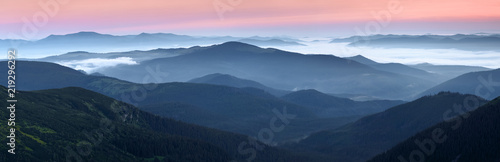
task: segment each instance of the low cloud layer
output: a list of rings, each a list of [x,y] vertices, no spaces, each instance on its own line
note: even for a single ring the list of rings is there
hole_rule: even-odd
[[[346,45],[349,43],[329,43],[326,41],[318,41],[305,43],[308,46],[298,46],[282,47],[282,49],[297,52],[308,54],[330,54],[341,57],[348,57],[358,55],[362,55],[377,62],[386,63],[399,63],[408,64],[429,63],[439,65],[460,65],[479,66],[496,69],[496,68],[500,68],[500,52],[496,51],[468,51],[453,49],[420,49],[398,48],[382,48],[360,47],[350,47]]]
[[[92,73],[101,68],[112,67],[122,64],[129,65],[133,65],[138,63],[131,58],[129,57],[119,57],[113,59],[97,58],[82,60],[67,61],[61,62],[57,62],[58,64],[76,69],[77,70],[82,70],[88,73]]]

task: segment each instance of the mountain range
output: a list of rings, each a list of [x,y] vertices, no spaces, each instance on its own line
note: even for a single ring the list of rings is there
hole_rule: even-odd
[[[374,156],[390,148],[417,133],[433,125],[443,121],[443,117],[451,118],[472,110],[487,102],[487,101],[477,96],[446,92],[442,92],[436,95],[423,97],[414,101],[396,106],[382,112],[364,117],[354,122],[332,130],[326,130],[313,134],[296,144],[292,144],[288,148],[306,152],[313,151],[337,157],[339,161],[365,161]],[[460,110],[454,110],[456,105],[469,104],[467,108],[463,105]],[[472,105],[464,101],[475,101]]]
[[[34,157],[46,159],[60,159],[65,152],[49,151],[58,145],[47,145],[45,141],[54,141],[49,138],[51,133],[78,128],[82,130],[93,129],[95,124],[81,125],[77,116],[57,122],[51,120],[41,121],[45,117],[58,114],[46,114],[52,109],[66,115],[88,113],[93,117],[104,117],[119,124],[119,130],[123,132],[110,139],[104,138],[103,149],[125,160],[152,159],[179,159],[184,160],[186,149],[213,157],[196,156],[201,159],[218,158],[213,160],[243,159],[249,157],[236,153],[237,145],[232,148],[224,145],[238,143],[234,141],[213,141],[212,137],[200,137],[195,133],[180,134],[172,129],[142,127],[147,130],[138,130],[134,125],[144,126],[149,121],[149,127],[165,125],[158,124],[158,120],[175,125],[180,124],[175,130],[199,130],[220,131],[175,121],[174,119],[247,135],[259,140],[258,131],[267,128],[275,108],[296,116],[284,130],[276,133],[272,143],[267,144],[276,145],[289,151],[268,147],[271,151],[259,157],[263,161],[273,161],[284,158],[303,159],[298,161],[326,161],[337,160],[360,161],[367,160],[420,131],[442,121],[445,113],[450,118],[460,115],[488,102],[480,97],[447,92],[442,92],[436,95],[424,97],[406,104],[400,101],[379,101],[357,102],[324,94],[315,90],[306,90],[289,93],[280,98],[246,84],[257,86],[263,85],[254,81],[241,79],[229,75],[217,74],[201,77],[200,82],[208,81],[218,77],[229,79],[229,83],[222,80],[219,85],[207,83],[184,83],[138,84],[119,80],[111,77],[90,75],[52,63],[18,61],[16,71],[19,77],[18,88],[31,90],[78,86],[99,92],[120,100],[137,105],[140,109],[105,96],[79,88],[66,88],[58,90],[45,90],[19,93],[25,101],[19,106],[34,108],[33,104],[40,103],[44,106],[25,112],[33,112],[38,115],[22,114],[29,123],[20,140],[28,142],[21,144],[22,151],[27,153],[24,160]],[[177,148],[173,150],[162,146],[153,146],[161,150],[154,153],[145,153],[135,149],[121,150],[119,148],[142,147],[136,143],[128,142],[133,131],[152,132],[137,137],[174,145],[191,146],[185,149]],[[124,98],[124,94],[140,93],[143,87],[148,96],[139,101],[131,96]],[[467,104],[472,100],[477,101],[476,105],[461,111],[453,110],[456,104]],[[56,137],[63,143],[68,143],[71,139],[64,133]],[[108,111],[106,105],[110,103],[116,103],[126,108],[114,110],[113,106]],[[43,155],[32,154],[29,150],[34,148],[44,150]],[[104,159],[103,155],[96,152],[90,153],[94,159]],[[246,136],[229,133],[226,138],[233,139],[230,134],[248,140]],[[330,115],[343,114],[346,116],[338,117],[328,116],[328,112],[335,112]],[[172,119],[163,119],[143,111],[170,118]],[[74,124],[67,126],[59,126],[59,122]],[[235,82],[244,84],[234,84],[243,88],[229,87]],[[168,156],[163,152],[167,152],[179,156]],[[56,124],[57,128],[47,125],[52,122]],[[83,114],[84,120],[93,120]],[[140,114],[150,114],[143,119]],[[130,122],[132,126],[118,122]],[[395,106],[389,109],[383,107],[384,103],[388,107]],[[363,104],[369,105],[365,110]],[[202,140],[197,143],[191,140]],[[35,79],[38,84],[32,84]],[[240,128],[250,128],[245,131]],[[75,139],[86,138],[80,136]],[[124,151],[128,155],[121,155]],[[78,110],[65,110],[73,108]],[[360,119],[364,115],[369,115]]]
[[[238,37],[224,36],[202,37],[196,36],[180,35],[169,33],[142,33],[135,35],[116,35],[104,34],[93,32],[86,31],[62,35],[51,35],[39,40],[0,39],[0,47],[6,49],[14,48],[22,52],[25,57],[36,58],[77,51],[86,51],[96,53],[123,51],[129,51],[141,49],[146,50],[160,48],[175,48],[202,45],[208,45],[230,41],[236,41],[240,40],[264,46],[288,46],[293,45],[304,46],[298,40],[290,38],[278,37]]]
[[[121,52],[99,53],[94,53],[83,51],[79,51],[69,52],[64,54],[51,56],[38,59],[30,59],[32,60],[50,62],[57,62],[61,63],[75,61],[79,61],[91,59],[114,59],[122,57],[126,57],[131,58],[135,61],[139,62],[153,59],[157,58],[170,57],[181,55],[183,51],[196,50],[197,46],[189,49],[180,48],[176,49],[158,49],[143,51],[138,50],[126,52]]]
[[[398,63],[379,63],[369,59],[361,55],[357,55],[355,56],[345,58],[351,60],[352,60],[372,67],[379,70],[386,71],[402,75],[406,75],[420,78],[430,82],[439,83],[440,83],[452,78],[443,77],[440,75],[431,73],[424,70],[423,70]]]
[[[306,46],[306,45],[293,41],[287,41],[279,39],[274,38],[274,39],[261,40],[259,39],[246,38],[244,39],[236,40],[239,42],[250,44],[258,46]]]
[[[456,49],[472,51],[496,51],[500,50],[498,46],[500,39],[500,35],[496,34],[488,35],[480,35],[472,34],[470,35],[458,34],[456,35],[445,36],[441,35],[383,35],[361,36],[355,36],[347,38],[335,39],[330,42],[333,43],[350,42],[349,46],[355,46],[359,47],[364,46],[372,47],[395,48],[402,48],[425,49]]]
[[[372,60],[361,55],[357,55],[355,56],[345,58],[351,60],[367,65],[368,65],[376,69],[381,70],[403,75],[407,75],[420,78],[434,83],[442,83],[449,80],[464,74],[472,72],[486,71],[491,70],[487,68],[474,66],[454,65],[435,65],[427,63],[418,64],[414,65],[406,65],[398,63],[379,63]]]
[[[488,68],[476,66],[455,65],[435,65],[428,63],[420,63],[422,64],[411,65],[407,65],[414,68],[423,70],[428,72],[431,73],[440,75],[448,80],[459,76],[463,74],[469,73],[472,72],[486,71],[493,70]]]
[[[499,151],[500,139],[498,138],[500,135],[499,127],[500,121],[500,98],[497,98],[486,104],[480,107],[476,110],[434,125],[420,132],[381,154],[368,161],[373,162],[395,162],[416,160],[423,161],[451,161],[456,162],[479,161],[500,161]]]
[[[5,161],[70,161],[74,160],[101,161],[153,161],[153,159],[165,161],[220,161],[243,160],[251,158],[258,161],[283,161],[296,160],[305,161],[317,158],[304,156],[273,148],[254,140],[252,144],[247,142],[252,139],[245,136],[202,127],[160,117],[140,110],[133,106],[85,89],[70,87],[71,88],[55,89],[29,92],[25,91],[18,92],[18,97],[23,99],[16,103],[16,155],[14,156],[4,151],[0,154],[0,160]],[[8,136],[7,125],[2,125],[0,131],[1,136]],[[7,91],[5,87],[1,87],[0,97],[7,98]],[[0,116],[8,118],[8,111],[0,111]],[[0,148],[7,150],[8,145],[3,144]],[[8,105],[4,99],[1,103]],[[258,153],[257,146],[261,149]],[[253,148],[254,153],[249,152]]]
[[[70,68],[65,67],[52,63],[27,61],[17,61],[17,88],[21,90],[37,90],[70,87],[79,87],[91,90],[137,106],[143,110],[167,117],[204,126],[243,134],[256,137],[258,132],[269,125],[269,120],[275,116],[276,112],[284,112],[295,115],[294,120],[280,133],[275,135],[275,143],[296,139],[323,129],[332,129],[352,121],[364,115],[380,111],[400,103],[402,101],[371,101],[378,106],[374,108],[369,104],[364,104],[364,109],[361,102],[351,101],[341,107],[327,101],[321,101],[328,104],[326,108],[338,108],[346,109],[351,105],[356,105],[356,113],[336,114],[326,115],[307,107],[282,99],[254,87],[237,88],[230,85],[223,85],[187,83],[137,84],[109,77],[93,75],[88,75]],[[226,77],[237,81],[241,79],[232,76]],[[34,79],[38,82],[33,84]],[[6,62],[1,62],[0,64],[6,64]],[[246,81],[252,83],[257,83],[252,81]],[[311,128],[311,124],[316,125]]]
[[[16,157],[4,151],[0,155],[0,161],[136,161],[368,161],[498,161],[499,128],[500,70],[469,66],[418,64],[380,63],[360,55],[343,58],[331,55],[304,54],[263,47],[274,46],[303,46],[309,42],[283,37],[199,37],[162,33],[117,36],[92,32],[82,32],[66,35],[53,35],[37,41],[13,40],[0,40],[0,47],[19,43],[19,52],[33,52],[25,49],[40,50],[40,53],[65,53],[37,59],[16,60],[15,83],[19,101],[16,105]],[[464,50],[499,50],[494,44],[500,42],[500,35],[383,35],[361,36],[332,40],[331,44],[349,42],[351,46],[374,46],[388,48],[452,48]],[[0,97],[8,98],[7,82],[0,82]],[[10,133],[7,125],[0,125],[0,135],[7,137]],[[0,111],[0,117],[7,119],[13,115],[7,111]],[[7,75],[9,68],[1,68],[0,73]],[[3,144],[0,149],[7,150],[11,146]],[[7,61],[0,61],[0,65],[7,66]],[[4,99],[2,105],[10,105]]]
[[[80,51],[37,59],[29,59],[36,61],[45,61],[57,63],[69,67],[83,69],[90,73],[97,73],[137,83],[143,83],[142,73],[147,69],[161,71],[162,76],[156,76],[160,81],[152,80],[157,83],[164,82],[188,82],[193,79],[201,76],[220,73],[246,78],[257,81],[279,90],[289,91],[305,89],[317,89],[326,93],[358,100],[389,99],[395,99],[412,100],[425,90],[465,73],[492,70],[487,68],[472,66],[419,64],[415,65],[407,65],[396,63],[379,63],[360,55],[343,58],[325,55],[306,55],[269,48],[262,48],[240,42],[228,42],[223,44],[204,47],[196,46],[184,48],[159,49],[144,51],[137,50],[125,52],[95,53]],[[267,70],[265,75],[260,75],[261,70],[257,70],[254,65],[258,65],[262,68],[270,68],[275,70]],[[208,60],[198,66],[186,66],[201,60]],[[317,73],[311,73],[300,69],[297,65],[303,66]],[[276,76],[298,74],[293,76],[287,76],[286,82]],[[275,95],[282,95],[285,93],[266,90]],[[386,94],[384,90],[378,88],[385,88],[385,90],[394,90],[394,93]],[[362,82],[366,79],[374,80],[373,84]],[[279,59],[283,59],[283,65],[276,63]],[[382,86],[371,86],[379,81]],[[244,57],[236,56],[230,53],[238,53]],[[324,64],[314,65],[318,60]],[[213,56],[208,59],[204,59],[204,56]],[[402,80],[397,83],[390,80]],[[302,80],[298,76],[306,76]],[[347,82],[352,79],[357,82]],[[238,47],[251,50],[242,50]],[[255,37],[259,40],[265,38]],[[130,72],[137,75],[129,75]],[[257,87],[263,90],[267,88]],[[320,60],[323,57],[328,59]]]
[[[383,38],[414,38],[422,36],[425,36],[438,39],[450,38],[451,39],[457,40],[465,38],[478,38],[490,36],[495,37],[500,37],[500,35],[498,34],[492,34],[478,33],[476,34],[465,34],[445,35],[434,35],[430,34],[422,35],[401,35],[391,34],[383,35],[385,34],[380,34],[365,36],[354,36],[343,38],[336,38],[331,40],[330,43],[339,43],[354,42],[364,40],[371,40]]]
[[[419,96],[427,95],[431,94],[435,94],[442,91],[450,91],[463,93],[468,94],[473,94],[490,100],[500,96],[500,68],[495,70],[484,71],[467,73],[447,81],[429,89],[420,94]]]
[[[362,116],[384,111],[388,108],[405,103],[406,102],[400,101],[383,100],[365,101],[354,101],[350,99],[336,97],[322,93],[316,90],[310,89],[312,90],[302,90],[290,93],[281,98],[285,100],[295,104],[310,108],[316,114],[320,117],[330,117],[340,115],[345,116],[349,115],[358,116]]]
[[[165,75],[157,76],[163,82],[185,82],[198,77],[215,73],[222,73],[253,80],[274,88],[288,91],[304,89],[316,89],[325,93],[340,94],[346,93],[355,94],[362,94],[368,96],[375,96],[380,98],[405,99],[435,85],[427,81],[412,76],[404,75],[378,70],[366,65],[350,60],[330,55],[306,55],[269,48],[266,49],[251,45],[238,42],[229,42],[212,46],[174,57],[162,58],[145,61],[134,65],[121,65],[97,71],[107,76],[114,77],[132,82],[142,83],[145,69],[153,69]]]

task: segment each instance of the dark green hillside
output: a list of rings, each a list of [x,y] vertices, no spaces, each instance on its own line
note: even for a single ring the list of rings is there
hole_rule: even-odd
[[[16,105],[16,124],[17,132],[16,155],[12,156],[5,151],[0,152],[0,161],[41,161],[66,161],[66,155],[76,155],[70,158],[79,157],[86,160],[93,161],[141,161],[156,157],[170,161],[227,161],[233,159],[238,159],[242,160],[248,158],[250,154],[239,154],[238,149],[239,144],[249,140],[246,136],[239,135],[193,125],[159,117],[142,111],[132,106],[97,93],[79,88],[66,88],[60,89],[26,92],[20,92],[16,97],[20,100]],[[302,158],[270,147],[266,147],[258,153],[255,159],[259,161],[289,161],[288,158],[299,159]],[[1,125],[2,129],[0,135],[7,137],[6,125]],[[1,118],[8,119],[8,111],[0,111]],[[0,97],[7,98],[5,88],[1,88]],[[1,145],[0,149],[7,150],[8,145]],[[6,100],[0,100],[0,104],[7,105]],[[249,144],[244,148],[251,148]]]
[[[417,154],[423,155],[422,161],[451,161],[458,162],[481,161],[500,161],[500,102],[500,98],[498,98],[468,114],[454,118],[448,122],[442,122],[427,129],[402,142],[386,152],[375,157],[369,161],[378,162],[400,162],[399,158],[409,161],[411,152],[414,152],[415,159],[419,160]],[[426,144],[425,147],[420,147],[414,142],[417,140]]]
[[[444,120],[442,116],[452,117],[457,115],[461,111],[453,112],[455,105],[462,105],[466,101],[477,101],[477,105],[469,106],[475,108],[488,101],[472,95],[464,95],[456,93],[443,92],[433,96],[426,96],[414,101],[408,103],[393,107],[385,111],[362,118],[355,122],[333,130],[319,132],[312,135],[291,148],[299,150],[312,150],[326,154],[332,155],[339,158],[338,160],[357,161],[364,161],[390,148],[416,133]]]
[[[157,156],[170,160],[195,161],[204,159],[219,160],[228,160],[232,157],[221,148],[200,140],[168,134],[148,128],[148,116],[134,107],[99,94],[78,88],[66,88],[59,90],[50,90],[34,92],[20,92],[17,97],[20,101],[16,105],[16,155],[12,156],[5,151],[1,153],[1,161],[65,161],[67,156],[73,151],[77,152],[78,146],[91,148],[83,154],[76,154],[80,158],[93,161],[106,161],[112,159],[123,161],[141,161],[146,158],[151,158]],[[1,134],[4,138],[7,134],[6,125],[2,125]],[[9,115],[7,111],[0,111],[2,118],[7,120]],[[7,99],[6,91],[3,87],[0,96]],[[7,150],[8,145],[1,145],[1,150]],[[2,105],[7,105],[6,100],[1,100]],[[155,117],[149,114],[149,118]]]
[[[16,83],[18,90],[35,90],[53,88],[60,88],[71,86],[85,88],[137,106],[146,110],[163,115],[167,117],[208,127],[234,132],[256,137],[260,130],[269,127],[270,120],[277,115],[273,111],[285,112],[285,107],[288,114],[298,115],[282,132],[276,134],[275,138],[276,142],[302,137],[325,128],[332,129],[358,118],[359,116],[342,117],[338,119],[322,119],[316,120],[316,115],[308,108],[288,102],[255,88],[239,88],[216,85],[188,83],[139,84],[119,80],[114,78],[82,74],[72,69],[51,63],[18,61],[16,70],[19,78]],[[310,123],[317,123],[313,128]],[[347,114],[338,116],[349,116]],[[30,69],[38,69],[33,71]]]

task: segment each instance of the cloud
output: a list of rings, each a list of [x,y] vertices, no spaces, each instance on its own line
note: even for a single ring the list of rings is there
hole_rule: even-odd
[[[388,49],[384,48],[358,48],[360,54],[366,57],[382,63],[388,63],[393,62],[407,64],[429,63],[439,65],[457,65],[480,66],[490,68],[500,68],[500,64],[497,63],[500,62],[500,52],[494,51],[468,51],[453,49],[422,49],[400,48],[392,48]]]
[[[63,61],[65,62],[57,62],[58,64],[72,68],[78,70],[83,70],[88,73],[92,73],[101,68],[113,67],[121,64],[130,65],[134,65],[138,63],[131,58],[129,57],[119,57],[117,58],[110,59],[102,58],[96,58],[81,60]]]
[[[350,47],[346,45],[349,43],[330,43],[326,40],[323,41],[309,42],[302,43],[308,46],[288,46],[280,47],[280,49],[307,54],[329,54],[341,57],[348,57],[358,55],[362,55],[368,58],[381,63],[399,63],[408,64],[429,63],[439,65],[458,65],[479,66],[496,69],[496,68],[500,68],[500,52],[496,51],[469,51],[453,49],[422,49],[400,48],[382,48],[360,47]]]

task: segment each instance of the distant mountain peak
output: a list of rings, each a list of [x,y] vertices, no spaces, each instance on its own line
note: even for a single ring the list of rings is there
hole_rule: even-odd
[[[136,36],[146,35],[150,35],[152,34],[148,33],[143,32],[139,34]]]
[[[204,82],[209,80],[218,79],[233,79],[244,80],[228,74],[218,73],[214,73],[212,74],[204,75],[204,76],[197,78],[193,79],[187,82]]]
[[[347,59],[351,60],[367,65],[374,65],[379,64],[379,63],[372,60],[362,55],[355,55],[357,56],[347,57]]]
[[[142,32],[144,33],[141,33],[137,35],[136,34],[134,38],[148,38],[155,37],[156,34],[146,33]]]
[[[177,34],[169,33],[149,33],[143,32],[137,35],[138,36],[144,36],[159,35],[164,35],[175,36],[179,36]]]
[[[105,35],[110,36],[112,35],[97,33],[98,32],[88,31],[81,31],[81,32],[69,34],[66,34],[66,36],[75,36],[84,37],[99,36],[103,36]]]
[[[419,65],[423,65],[427,66],[430,65],[428,66],[432,65],[433,65],[433,64],[427,62],[416,64]]]
[[[230,41],[226,42],[215,46],[228,47],[236,47],[236,46],[240,47],[244,46],[242,47],[257,47],[257,46],[249,44],[236,41]]]
[[[230,41],[224,43],[211,46],[209,47],[216,50],[226,51],[224,52],[231,51],[249,51],[262,50],[264,49],[257,46],[245,43],[234,41]]]
[[[281,40],[283,39],[275,38],[246,38],[238,40],[240,42],[246,43],[254,45],[263,46],[286,46],[293,45],[306,46],[306,45],[293,41]]]
[[[358,54],[359,55],[352,56],[352,58],[357,58],[368,59],[368,58],[362,55]]]
[[[82,31],[74,34],[85,35],[102,35],[104,34],[96,33],[98,32],[88,31]]]
[[[314,89],[304,89],[306,90],[301,90],[294,92],[291,93],[284,96],[285,98],[288,97],[292,97],[290,98],[296,97],[300,97],[305,96],[317,98],[328,98],[332,99],[334,98],[338,99],[338,97],[333,96],[326,94]],[[350,99],[345,99],[348,100]]]
[[[86,51],[72,51],[74,52],[69,52],[65,54],[69,54],[82,53],[90,53]]]
[[[80,32],[67,34],[61,35],[51,35],[41,40],[47,40],[60,38],[64,37],[87,38],[98,37],[107,36],[111,36],[113,35],[105,34],[101,34],[96,32],[88,31],[82,31]]]

